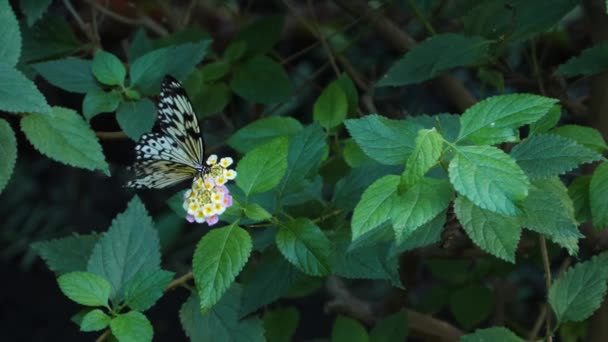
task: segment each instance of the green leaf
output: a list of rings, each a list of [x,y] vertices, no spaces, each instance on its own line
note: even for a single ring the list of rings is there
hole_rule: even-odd
[[[114,55],[108,52],[100,50],[94,56],[92,64],[92,71],[97,80],[101,83],[107,85],[124,85],[124,81],[126,76],[126,69],[120,60]]]
[[[21,45],[22,39],[18,22],[16,17],[8,1],[9,0],[2,0],[0,3],[0,64],[6,65],[8,67],[14,67],[19,60],[21,53]]]
[[[284,256],[289,261],[303,272],[313,276],[321,276],[328,275],[330,271],[329,259],[331,251],[331,244],[329,240],[316,224],[310,220],[305,218],[298,218],[283,225],[277,233],[276,238],[277,247]]]
[[[75,302],[87,306],[107,306],[111,290],[110,284],[103,278],[95,274],[87,272],[71,272],[60,276],[57,280],[62,293]]]
[[[527,196],[529,184],[528,178],[512,158],[500,149],[489,146],[467,146],[457,148],[456,154],[449,165],[449,178],[454,187],[458,192],[472,201],[475,205],[493,212],[509,216],[517,215],[520,211],[516,204]]]
[[[246,100],[251,102],[265,104],[271,104],[283,102],[289,99],[293,92],[293,86],[285,70],[282,66],[266,56],[257,55],[234,67],[230,84],[231,89],[237,94]]]
[[[501,215],[481,208],[476,206],[470,201],[463,197],[458,196],[454,203],[454,210],[464,230],[474,243],[487,252],[501,259],[514,263],[515,261],[515,253],[520,239],[521,231],[521,224],[517,218]]]
[[[23,43],[22,54],[20,60],[24,63],[30,63],[46,59],[56,58],[74,53],[86,47],[85,42],[79,41],[69,23],[64,16],[56,16],[46,15],[33,26],[29,27],[22,25],[21,32],[23,39]]]
[[[87,93],[83,101],[83,114],[85,118],[89,121],[96,115],[101,113],[105,113],[114,112],[118,107],[122,99],[120,94],[118,91],[114,90],[107,92],[103,91],[102,89],[98,88]]]
[[[15,134],[10,125],[6,120],[0,119],[0,190],[0,194],[5,187],[10,179],[13,172],[17,156],[17,143]]]
[[[86,93],[99,88],[97,81],[94,79],[92,71],[92,61],[71,57],[64,59],[54,60],[31,65],[44,79],[53,85],[68,92],[81,93]]]
[[[406,237],[392,248],[391,255],[396,255],[417,248],[426,246],[438,242],[441,238],[441,237],[446,219],[445,213],[441,213],[430,221],[418,228],[412,233]]]
[[[591,176],[587,175],[585,176],[580,176],[574,179],[568,188],[568,192],[569,196],[572,200],[575,212],[576,221],[580,223],[585,222],[591,219],[590,196],[590,188]]]
[[[199,295],[201,296],[200,307],[202,311],[206,311],[219,301],[247,262],[252,249],[252,242],[251,237],[247,231],[235,224],[213,230],[208,233],[199,241],[193,256],[193,269],[194,279]]]
[[[336,183],[334,194],[332,201],[334,205],[346,211],[351,211],[357,204],[361,198],[362,194],[368,186],[378,179],[388,174],[393,174],[398,173],[403,170],[397,166],[385,166],[375,164],[377,165],[368,165],[358,168],[350,170],[346,175]]]
[[[135,33],[130,44],[129,45],[127,54],[129,61],[133,61],[145,54],[153,49],[153,43],[147,35],[144,28],[140,27]]]
[[[579,165],[602,159],[601,155],[579,144],[574,140],[551,134],[537,134],[525,140],[513,148],[510,155],[516,160],[518,165],[524,170],[531,179],[546,178],[563,174],[573,169]]]
[[[340,315],[335,320],[331,335],[331,342],[365,342],[369,341],[369,337],[366,330],[364,326],[360,323],[350,318]]]
[[[253,122],[246,126],[241,128],[228,139],[229,146],[242,153],[248,152],[255,147],[268,142],[278,137],[285,136],[292,136],[302,129],[301,123],[297,120],[290,117],[268,117]]]
[[[487,318],[491,314],[494,307],[494,295],[492,291],[485,286],[478,284],[472,284],[461,288],[453,292],[450,297],[449,308],[456,319],[465,329],[469,330]],[[475,303],[475,305],[471,305],[471,303]]]
[[[443,137],[445,141],[452,142],[456,141],[460,130],[460,115],[445,113],[437,114],[431,116],[427,115],[420,115],[408,118],[406,121],[412,124],[416,124],[426,129],[431,129],[435,128]]]
[[[99,331],[107,327],[110,323],[111,317],[105,314],[102,310],[98,309],[94,309],[85,314],[82,319],[80,323],[80,330],[84,332]]]
[[[608,277],[608,271],[606,267],[608,260],[608,254],[603,253],[586,262],[582,262],[568,269],[563,275],[553,282],[548,294],[549,302],[555,313],[557,318],[560,323],[571,321],[577,322],[585,320],[599,308],[606,293],[606,289]]]
[[[230,64],[224,61],[215,61],[205,65],[200,69],[200,73],[202,77],[202,81],[206,82],[215,81],[219,80],[226,76],[230,70]]]
[[[129,313],[121,314],[114,318],[110,323],[112,334],[117,338],[119,342],[143,342],[152,341],[153,333],[153,327],[152,325],[145,315],[140,312],[134,311],[130,311]]]
[[[367,156],[356,142],[351,138],[343,140],[344,146],[342,151],[344,160],[351,168],[359,168],[368,165],[372,165],[377,163],[372,159]]]
[[[31,26],[46,12],[52,1],[53,0],[20,0],[20,8],[23,14],[26,16],[28,25]]]
[[[220,82],[221,83],[209,84],[201,84],[199,91],[194,95],[193,104],[197,113],[202,116],[208,116],[219,113],[224,110],[224,109],[229,102],[231,97],[231,93],[230,89],[226,83]]]
[[[558,124],[561,117],[561,107],[558,105],[556,105],[548,112],[537,121],[530,124],[530,135],[542,133],[546,133],[553,128]]]
[[[576,141],[577,143],[595,151],[601,153],[607,150],[608,146],[600,132],[596,129],[589,127],[582,126],[576,125],[565,125],[553,129],[550,133],[559,135]]]
[[[15,113],[21,112],[47,114],[51,113],[51,108],[47,103],[45,97],[40,92],[33,82],[24,76],[20,71],[0,62],[0,74],[2,74],[2,78],[0,78],[0,110]]]
[[[157,116],[156,107],[152,101],[146,98],[144,98],[138,101],[127,101],[121,103],[116,112],[116,119],[120,127],[129,137],[137,142],[142,135],[151,131],[153,127]]]
[[[402,310],[391,315],[383,318],[375,324],[370,333],[370,341],[377,342],[382,342],[405,341],[408,334],[408,321],[406,311],[402,309]]]
[[[461,337],[460,342],[486,342],[490,341],[513,342],[525,342],[525,340],[520,338],[509,330],[503,327],[491,327],[493,328],[482,329],[478,329],[473,333],[465,335]]]
[[[154,305],[159,298],[161,298],[167,287],[173,278],[174,273],[163,270],[155,270],[149,273],[139,272],[125,285],[125,293],[124,297],[125,304],[134,310],[144,312]]]
[[[31,247],[46,263],[48,268],[59,275],[70,272],[79,271],[85,271],[87,266],[88,261],[94,247],[100,236],[96,234],[82,235],[75,234],[71,236],[59,239],[55,239],[33,243]]]
[[[417,133],[422,127],[414,123],[401,120],[393,120],[374,114],[358,119],[345,120],[345,124],[350,134],[365,153],[371,158],[382,164],[389,165],[400,165],[405,163],[408,157],[413,151],[415,147],[414,139]]]
[[[418,181],[423,178],[427,171],[431,169],[438,162],[443,150],[443,137],[433,128],[429,130],[423,129],[419,131],[415,141],[415,149],[409,157],[406,164],[406,169],[402,175],[401,182],[405,187],[409,187],[413,185]]]
[[[555,74],[569,77],[580,75],[585,76],[589,76],[603,72],[608,70],[608,63],[605,58],[608,53],[608,42],[601,42],[584,50],[577,56],[571,58],[559,66],[555,72]]]
[[[592,219],[594,228],[605,228],[608,224],[608,202],[607,198],[608,194],[608,163],[604,162],[596,168],[591,179],[589,195]]]
[[[100,145],[94,133],[81,116],[72,110],[60,107],[53,107],[52,115],[29,114],[21,119],[21,128],[27,138],[37,150],[52,159],[71,166],[92,170],[99,169],[109,176],[109,168],[104,156]]]
[[[94,248],[87,266],[87,271],[100,275],[109,281],[112,286],[112,299],[117,302],[123,299],[126,285],[134,278],[141,274],[159,271],[160,267],[160,247],[157,232],[154,228],[152,220],[140,199],[136,196],[129,203],[126,210],[115,217],[109,229],[98,242]]]
[[[437,35],[427,39],[414,47],[396,62],[379,81],[376,86],[378,87],[389,86],[401,86],[411,84],[419,83],[432,78],[450,69],[461,66],[469,66],[480,62],[486,55],[490,42],[478,37],[469,37],[462,35],[449,33]],[[436,53],[440,51],[443,53]]]
[[[347,73],[342,73],[337,81],[341,87],[345,94],[347,99],[348,105],[348,113],[354,113],[358,110],[359,100],[359,96],[356,88],[353,82],[350,78]]]
[[[266,311],[263,317],[265,336],[268,342],[287,342],[292,341],[299,322],[300,316],[299,311],[291,306],[286,308],[281,308],[270,311]]]
[[[477,144],[494,144],[507,141],[515,141],[517,137],[514,129],[523,125],[537,121],[551,110],[557,101],[556,99],[549,98],[541,96],[528,94],[511,94],[491,97],[479,102],[465,111],[461,117],[461,129],[459,135],[459,140],[467,139]]]
[[[249,196],[256,193],[261,193],[270,190],[279,184],[285,173],[287,166],[288,143],[286,137],[279,137],[269,142],[257,147],[246,154],[239,162],[236,169],[239,175],[235,183],[241,188],[246,196]]]
[[[267,220],[271,218],[273,216],[268,211],[258,204],[256,203],[249,203],[243,208],[245,216],[256,222]]]
[[[231,64],[238,61],[243,57],[247,49],[247,43],[244,41],[237,41],[229,44],[225,50],[223,54],[223,59],[227,61],[227,62]]]
[[[313,112],[314,120],[320,123],[324,128],[329,129],[338,126],[345,119],[348,112],[348,104],[346,95],[338,81],[334,81],[328,85],[314,103]]]
[[[377,180],[367,188],[362,195],[360,200],[354,209],[351,225],[352,233],[352,241],[356,240],[368,232],[378,227],[383,223],[390,219],[390,214],[393,209],[394,203],[396,201],[397,187],[399,183],[399,176],[393,175],[387,175]]]
[[[453,189],[447,180],[441,180],[424,178],[410,188],[402,195],[397,194],[392,206],[390,217],[392,221],[397,243],[400,243],[406,239],[419,227],[430,221],[447,208],[454,195]]]
[[[268,16],[263,16],[249,24],[238,33],[234,39],[235,43],[240,41],[246,43],[247,51],[252,54],[264,54],[270,51],[275,44],[279,41],[283,32],[284,22],[284,17],[279,15],[266,15]]]

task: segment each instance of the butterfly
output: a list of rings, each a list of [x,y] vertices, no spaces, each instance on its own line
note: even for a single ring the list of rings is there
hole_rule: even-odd
[[[135,147],[136,153],[136,161],[130,169],[135,173],[135,179],[127,183],[126,187],[141,188],[164,188],[195,177],[204,175],[210,170],[203,161],[204,155],[204,145],[196,115],[184,89],[180,83],[173,76],[166,75],[161,84],[160,98],[158,102],[158,120],[160,124],[160,133],[149,133],[142,135]]]

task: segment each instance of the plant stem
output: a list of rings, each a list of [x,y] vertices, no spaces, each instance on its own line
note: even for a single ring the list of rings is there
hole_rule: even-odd
[[[548,254],[546,240],[544,235],[540,235],[539,239],[541,254],[545,276],[545,282],[547,297],[552,283],[552,278],[551,274],[550,263]],[[547,313],[545,319],[545,328],[546,333],[545,340],[548,342],[553,342],[551,324],[551,315],[547,306]],[[549,305],[547,301],[546,305]]]

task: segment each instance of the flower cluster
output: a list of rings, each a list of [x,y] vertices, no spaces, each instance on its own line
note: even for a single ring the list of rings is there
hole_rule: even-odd
[[[223,214],[226,209],[232,205],[232,198],[228,189],[225,185],[228,181],[236,178],[237,173],[232,169],[227,169],[233,162],[232,158],[228,157],[222,158],[218,161],[217,155],[210,155],[206,162],[209,170],[200,177],[195,177],[193,181],[191,189],[187,190],[184,195],[183,207],[187,212],[186,218],[189,222],[206,223],[211,226],[217,223],[219,219],[219,215]]]

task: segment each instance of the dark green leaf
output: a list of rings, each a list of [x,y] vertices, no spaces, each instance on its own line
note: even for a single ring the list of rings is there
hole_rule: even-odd
[[[275,15],[268,15],[260,18],[251,23],[238,33],[234,40],[236,42],[241,41],[246,43],[248,53],[253,54],[264,54],[270,51],[275,44],[280,40],[283,31],[284,21],[283,16]]]
[[[13,172],[17,156],[17,143],[15,134],[10,125],[6,120],[0,119],[0,190],[0,194],[7,184]]]
[[[144,98],[138,101],[127,101],[121,103],[116,112],[116,118],[120,127],[129,137],[135,141],[139,140],[142,135],[151,131],[154,125],[157,116],[156,107],[152,101],[146,98]]]
[[[80,325],[80,330],[84,332],[99,331],[107,327],[110,323],[111,317],[105,314],[101,309],[95,309],[90,311],[83,316],[81,321],[79,325]]]
[[[110,284],[103,278],[95,274],[87,272],[71,272],[61,275],[57,280],[62,293],[75,302],[87,306],[107,306],[111,290]]]
[[[232,75],[230,86],[233,91],[247,101],[264,104],[272,104],[286,101],[292,95],[293,87],[285,70],[282,66],[271,59],[264,56],[259,55],[251,58],[242,63],[235,66]]]
[[[228,139],[228,144],[233,148],[242,153],[247,152],[257,146],[270,141],[276,137],[287,136],[291,136],[301,130],[302,126],[300,122],[290,117],[269,117],[255,121],[246,126],[241,128]]]
[[[209,84],[201,84],[199,92],[195,94],[193,101],[194,108],[197,113],[202,116],[208,116],[219,113],[223,110],[230,101],[231,93],[230,89],[226,83],[220,82],[221,83]]]
[[[70,272],[79,271],[85,271],[87,266],[88,261],[94,247],[100,236],[96,234],[82,235],[75,234],[71,236],[63,238],[37,242],[32,244],[31,247],[46,263],[48,268],[59,275]]]
[[[23,14],[26,16],[28,25],[31,26],[46,12],[52,1],[53,0],[20,0],[20,8]]]
[[[314,276],[322,276],[330,273],[329,259],[331,250],[331,244],[329,240],[316,224],[309,219],[299,218],[283,225],[279,230],[276,236],[276,240],[277,246],[285,258],[305,273]]]
[[[133,61],[145,54],[149,52],[153,49],[153,44],[146,34],[144,27],[140,27],[135,33],[129,46],[128,51],[128,57],[129,61]]]
[[[542,133],[546,133],[553,128],[558,124],[561,117],[561,107],[558,105],[556,105],[548,112],[537,121],[530,124],[530,135]],[[554,133],[559,135],[559,133],[551,132]]]
[[[14,67],[19,60],[21,53],[22,37],[17,19],[8,1],[9,0],[2,0],[0,3],[0,64],[5,65],[8,67]],[[4,78],[4,73],[2,73]]]
[[[334,195],[332,203],[339,208],[349,211],[353,209],[361,198],[361,195],[368,186],[376,180],[388,174],[393,174],[401,172],[401,168],[394,166],[389,166],[379,165],[364,166],[356,169],[350,170],[348,174],[336,183]]]
[[[573,181],[568,188],[568,192],[569,196],[572,200],[575,212],[575,217],[577,222],[582,223],[587,221],[591,219],[590,194],[590,188],[591,176],[587,175],[588,176],[580,176],[573,180]]]
[[[149,273],[139,272],[125,285],[125,293],[124,297],[125,304],[134,310],[141,311],[145,311],[152,307],[162,295],[173,278],[174,273],[162,270],[155,270]]]
[[[369,337],[365,328],[362,324],[350,318],[345,317],[340,315],[335,320],[331,335],[331,342],[365,342],[369,341]]]
[[[397,187],[399,183],[399,176],[393,175],[387,175],[377,180],[366,189],[354,210],[351,225],[353,241],[368,232],[379,227],[383,223],[390,219],[390,214],[396,201]]]
[[[525,340],[520,338],[509,330],[503,327],[491,327],[493,328],[481,329],[477,330],[473,333],[462,336],[460,340],[462,342],[487,342],[491,341],[512,342],[525,342]]]
[[[595,228],[605,228],[608,224],[608,162],[604,162],[595,169],[590,184],[590,190],[589,195],[592,219]]]
[[[553,129],[550,133],[556,134],[561,136],[575,140],[578,144],[582,145],[599,153],[602,153],[608,149],[608,146],[600,132],[596,129],[589,127],[582,126],[576,125],[565,125]]]
[[[441,238],[444,225],[446,221],[446,217],[445,213],[441,213],[427,223],[417,229],[392,248],[391,255],[397,255],[403,252],[422,247],[438,242]]]
[[[409,187],[413,185],[423,177],[438,161],[443,151],[443,137],[434,129],[423,129],[418,132],[415,142],[415,149],[409,157],[406,164],[406,169],[402,175],[401,184],[405,187]]]
[[[84,94],[99,88],[97,81],[94,79],[92,71],[92,61],[71,57],[64,59],[49,61],[31,65],[46,81],[59,88],[71,92]]]
[[[153,333],[153,327],[149,320],[142,313],[135,311],[131,311],[127,313],[118,315],[117,317],[113,318],[110,324],[112,334],[117,338],[119,342],[145,342],[152,341]]]
[[[405,341],[408,333],[408,321],[405,309],[383,318],[375,324],[370,333],[370,341],[377,342],[384,342]]]
[[[279,184],[284,175],[287,168],[287,159],[288,147],[287,139],[282,136],[262,145],[257,147],[246,154],[239,162],[236,169],[239,175],[236,180],[236,184],[242,189],[246,196],[270,190]]]
[[[99,88],[98,88],[87,93],[83,101],[83,114],[85,118],[89,121],[96,115],[101,113],[105,113],[114,112],[118,107],[122,99],[120,93],[114,90],[106,92]]]
[[[261,206],[256,203],[248,203],[243,209],[245,216],[249,218],[255,222],[267,220],[271,218],[273,216],[268,211]]]
[[[292,341],[299,322],[300,316],[299,311],[291,306],[287,308],[282,308],[266,312],[263,317],[263,320],[265,332],[265,336],[268,342],[287,342]]]
[[[30,113],[51,114],[51,108],[47,103],[45,98],[32,81],[25,77],[21,72],[6,64],[0,62],[0,73],[2,76],[0,79],[0,110],[15,113]]]
[[[578,56],[570,58],[569,60],[559,66],[555,72],[556,74],[570,77],[580,75],[585,76],[589,76],[603,72],[608,70],[608,61],[604,58],[608,53],[608,42],[601,42],[596,45],[585,49]]]
[[[350,78],[347,73],[342,73],[337,80],[345,94],[347,99],[348,105],[348,113],[353,113],[357,112],[359,103],[359,96],[356,88],[353,82]]]
[[[200,69],[200,73],[202,77],[202,81],[206,82],[215,81],[219,80],[226,76],[230,70],[230,64],[224,61],[216,61],[205,65]]]
[[[339,82],[335,81],[328,85],[314,103],[313,112],[314,120],[320,123],[324,128],[329,129],[338,126],[345,119],[348,112],[348,104],[346,95]]]
[[[486,287],[479,284],[472,284],[461,288],[451,294],[449,306],[452,313],[456,319],[465,329],[469,330],[487,318],[492,312],[494,305],[494,295],[492,291]],[[471,305],[471,303],[475,303],[475,305]]]
[[[63,17],[46,15],[31,28],[22,26],[23,45],[21,61],[29,63],[45,59],[58,58],[75,52],[87,46],[84,42],[79,41],[68,21]]]
[[[107,85],[124,85],[124,81],[126,76],[126,69],[120,60],[114,55],[108,52],[99,50],[95,55],[92,64],[92,71],[97,80],[101,83]]]

